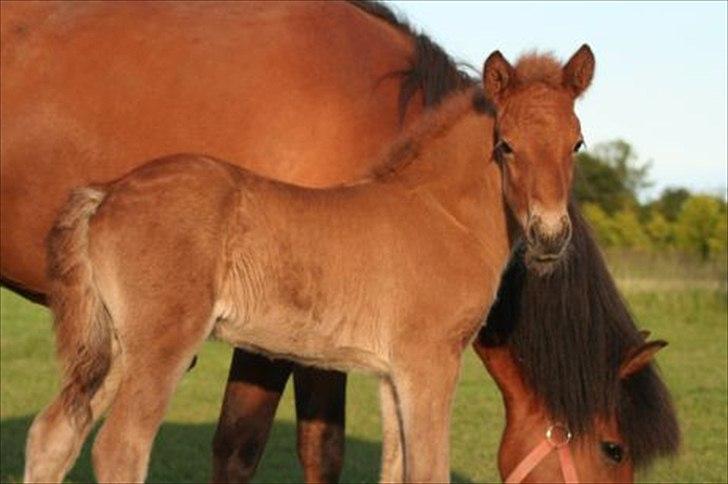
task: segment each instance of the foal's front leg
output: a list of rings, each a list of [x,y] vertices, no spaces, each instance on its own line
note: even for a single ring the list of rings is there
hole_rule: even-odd
[[[396,390],[390,379],[384,377],[380,379],[379,389],[380,395],[380,404],[382,423],[382,451],[380,477],[380,483],[396,483],[403,482],[404,477],[401,427]]]
[[[403,436],[404,474],[406,482],[450,482],[449,453],[449,432],[452,403],[460,367],[460,355],[435,350],[424,353],[420,350],[414,355],[405,359],[393,372],[393,381],[396,389],[402,423]]]

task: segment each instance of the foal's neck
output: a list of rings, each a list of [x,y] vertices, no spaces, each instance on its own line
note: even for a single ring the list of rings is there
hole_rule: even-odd
[[[391,190],[416,196],[438,216],[446,216],[451,222],[478,239],[487,248],[487,252],[494,257],[509,249],[512,240],[507,221],[507,209],[503,198],[502,177],[500,166],[492,159],[494,118],[477,107],[477,91],[473,89],[451,97],[436,111],[429,114],[395,143],[390,150],[390,158],[374,170],[372,182],[381,186],[389,186]]]
[[[490,158],[493,144],[492,136],[493,114],[478,88],[473,88],[450,96],[438,108],[423,115],[418,122],[412,125],[390,145],[384,153],[380,162],[374,165],[369,180],[382,182],[403,181],[408,184],[437,181],[432,178],[447,177],[458,172],[463,162],[474,161],[473,156],[484,163]]]

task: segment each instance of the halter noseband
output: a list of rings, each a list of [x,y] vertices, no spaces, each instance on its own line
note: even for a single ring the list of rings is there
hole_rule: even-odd
[[[578,483],[578,478],[569,447],[572,435],[568,428],[564,424],[556,423],[548,427],[546,431],[544,440],[531,451],[516,467],[508,476],[505,480],[505,484],[514,484],[521,483],[532,470],[553,450],[557,452],[559,459],[562,473],[565,483],[572,484]],[[554,440],[554,430],[562,429],[564,437],[561,441]]]

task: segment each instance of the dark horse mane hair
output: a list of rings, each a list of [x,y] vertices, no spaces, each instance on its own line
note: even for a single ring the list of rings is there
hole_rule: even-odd
[[[618,369],[627,353],[644,342],[644,337],[638,329],[608,270],[586,222],[572,201],[569,211],[573,226],[572,242],[566,260],[549,275],[540,277],[530,272],[525,266],[522,246],[516,250],[502,278],[497,299],[488,316],[486,325],[479,336],[482,343],[493,346],[509,344],[525,380],[545,405],[551,417],[565,423],[576,432],[593,431],[594,416],[608,416],[616,414],[620,431],[635,465],[644,466],[660,455],[674,454],[679,447],[680,433],[670,395],[653,363],[625,380],[619,380]]]
[[[391,72],[390,76],[401,76],[399,103],[399,111],[400,119],[404,119],[409,104],[414,96],[419,90],[422,94],[422,99],[425,107],[435,107],[445,98],[454,92],[466,89],[476,84],[478,80],[465,70],[466,64],[455,62],[442,48],[423,33],[419,33],[403,18],[395,13],[386,5],[377,1],[355,0],[350,0],[351,4],[361,10],[384,21],[412,38],[414,43],[414,49],[409,68],[401,71]]]
[[[635,325],[625,302],[620,295],[589,229],[574,203],[569,206],[573,232],[571,246],[565,261],[547,276],[540,276],[526,269],[522,249],[516,249],[502,277],[498,297],[488,316],[486,325],[479,336],[485,344],[510,344],[527,382],[544,404],[552,417],[566,423],[576,432],[592,431],[595,416],[617,415],[620,430],[635,465],[646,465],[656,456],[676,452],[681,437],[670,396],[653,363],[625,381],[619,381],[617,374],[620,363],[628,351],[643,342],[643,337]],[[352,0],[351,4],[369,14],[379,18],[413,38],[414,51],[409,69],[391,74],[401,76],[399,115],[403,118],[409,103],[416,92],[421,90],[425,107],[436,107],[445,97],[474,85],[478,82],[425,34],[415,32],[413,28],[384,4],[376,2]],[[543,72],[543,55],[523,58],[522,71]],[[489,106],[489,101],[475,97],[475,106]],[[529,63],[531,58],[539,62],[532,70]]]

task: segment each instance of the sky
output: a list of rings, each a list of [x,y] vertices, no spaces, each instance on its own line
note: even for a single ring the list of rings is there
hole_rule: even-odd
[[[468,62],[479,69],[490,52],[498,49],[513,63],[520,54],[531,50],[550,51],[565,61],[585,42],[594,50],[597,64],[595,78],[589,90],[578,102],[577,111],[588,146],[619,138],[629,142],[637,153],[639,162],[651,162],[650,177],[655,185],[641,196],[645,199],[654,198],[664,187],[683,186],[693,190],[726,196],[728,158],[727,123],[728,2],[528,2],[395,1],[387,3],[435,40],[456,59]]]

